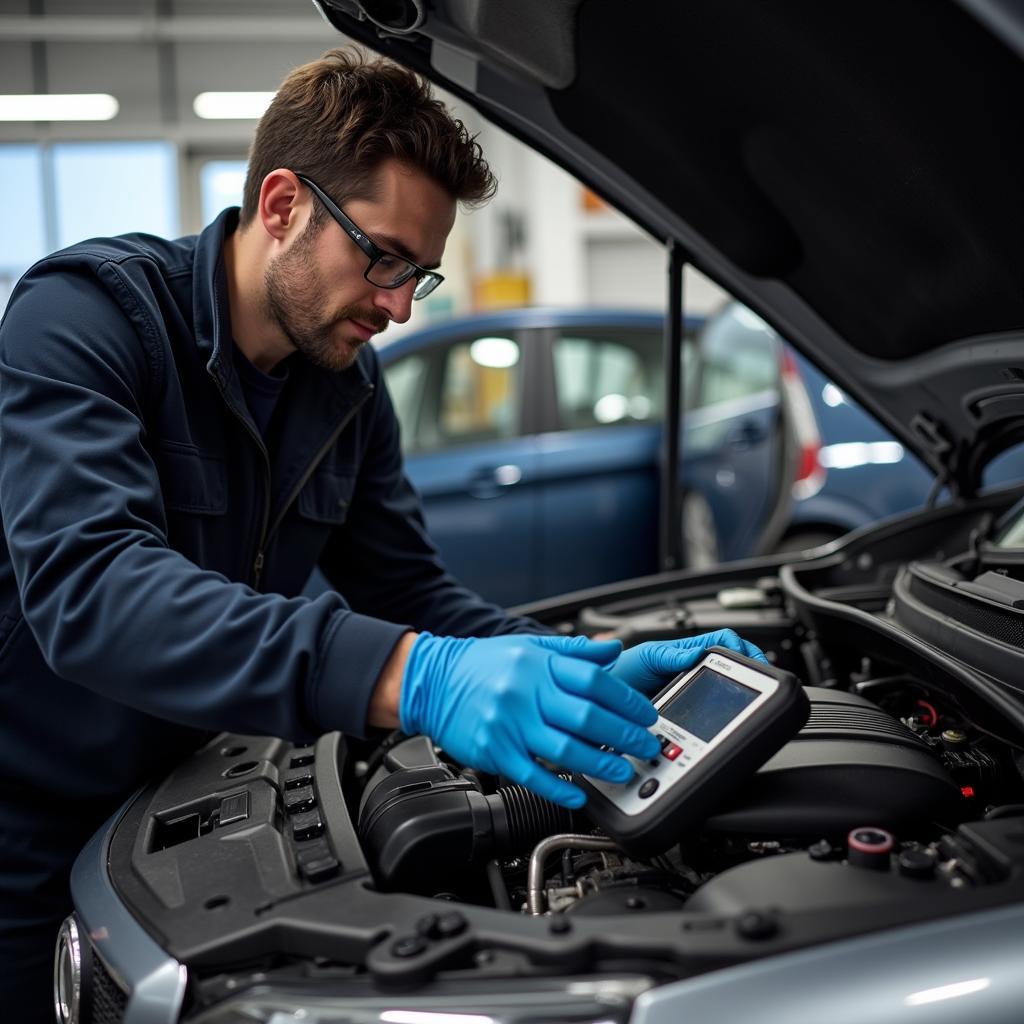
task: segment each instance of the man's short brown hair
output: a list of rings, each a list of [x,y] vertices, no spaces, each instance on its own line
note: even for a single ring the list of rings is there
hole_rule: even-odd
[[[257,211],[262,181],[272,170],[283,167],[310,177],[340,205],[354,198],[373,198],[375,171],[390,157],[427,174],[456,200],[469,207],[484,203],[493,195],[497,184],[474,137],[431,93],[429,85],[419,75],[383,58],[369,58],[353,47],[330,50],[319,59],[295,69],[285,79],[258,125],[249,158],[241,216],[242,226],[251,222]],[[314,205],[313,226],[320,226],[325,218],[319,203]]]

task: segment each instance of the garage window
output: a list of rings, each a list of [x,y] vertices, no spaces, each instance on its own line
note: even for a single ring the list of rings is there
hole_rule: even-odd
[[[130,232],[147,232],[173,238],[180,230],[177,190],[177,151],[172,143],[159,141],[75,142],[0,146],[0,212],[5,226],[4,245],[0,254],[0,312],[4,307],[17,280],[34,262],[50,252],[88,238]]]

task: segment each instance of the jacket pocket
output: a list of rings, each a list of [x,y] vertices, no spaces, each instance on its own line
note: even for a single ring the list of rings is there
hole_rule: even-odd
[[[203,452],[191,445],[170,441],[162,441],[158,451],[158,465],[166,510],[211,515],[223,515],[227,508],[226,464],[222,458]]]
[[[343,523],[347,516],[355,485],[355,472],[340,473],[322,468],[317,470],[300,492],[298,502],[298,511],[302,517],[313,521],[337,526]]]

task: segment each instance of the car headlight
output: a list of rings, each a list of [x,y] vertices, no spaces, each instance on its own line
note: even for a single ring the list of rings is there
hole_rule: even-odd
[[[65,919],[59,931],[54,958],[53,987],[56,1018],[58,1024],[77,1024],[83,1019],[82,1010],[85,991],[85,976],[80,935],[75,915],[73,914]]]
[[[527,1021],[554,1020],[577,1024],[626,1024],[635,999],[655,983],[647,976],[629,975],[598,979],[518,980],[513,990],[491,981],[490,988],[476,986],[459,994],[389,997],[378,992],[347,996],[333,996],[313,992],[307,985],[288,990],[257,985],[195,1016],[194,1024],[407,1024],[520,1024]]]

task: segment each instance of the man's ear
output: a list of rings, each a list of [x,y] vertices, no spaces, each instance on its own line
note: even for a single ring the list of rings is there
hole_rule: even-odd
[[[310,197],[293,172],[287,169],[275,169],[266,175],[261,185],[258,209],[258,218],[269,235],[280,242],[303,228],[307,219]]]

